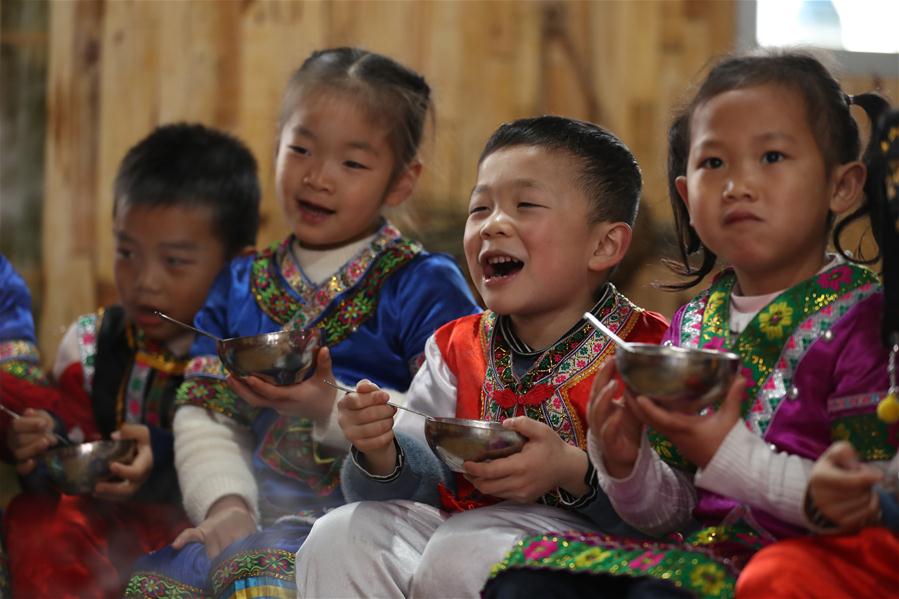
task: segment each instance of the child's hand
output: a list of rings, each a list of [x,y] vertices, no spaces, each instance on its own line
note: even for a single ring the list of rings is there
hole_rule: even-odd
[[[821,513],[838,526],[839,531],[854,530],[879,519],[880,506],[878,494],[873,491],[873,485],[883,479],[883,474],[878,470],[859,462],[856,452],[848,442],[840,441],[830,446],[815,463],[812,469],[807,491],[813,503]]]
[[[34,458],[59,442],[53,433],[55,422],[50,414],[43,410],[36,410],[29,408],[24,411],[21,417],[13,419],[10,424],[6,442],[16,461],[16,471],[23,476],[32,472],[36,465]]]
[[[284,386],[270,384],[256,377],[251,376],[241,380],[231,376],[226,379],[229,388],[254,407],[271,408],[284,415],[308,418],[318,423],[325,424],[329,419],[337,393],[335,389],[324,383],[325,378],[333,380],[332,363],[329,351],[325,346],[319,350],[313,376],[299,384]]]
[[[741,417],[741,401],[744,394],[745,380],[741,375],[734,380],[718,410],[708,415],[688,414],[668,410],[659,406],[645,395],[626,399],[626,403],[643,423],[652,427],[671,441],[677,448],[683,457],[700,467],[705,467],[711,460],[726,436]]]
[[[119,462],[112,462],[109,470],[123,481],[107,481],[97,483],[94,489],[94,495],[98,498],[115,501],[126,500],[135,494],[144,482],[149,478],[153,465],[153,456],[150,441],[150,431],[146,425],[123,424],[121,428],[111,434],[112,440],[131,439],[136,440],[137,448],[135,456],[129,463]]]
[[[373,474],[383,476],[391,473],[395,468],[397,456],[394,442],[393,419],[396,409],[388,405],[389,395],[367,380],[362,380],[356,386],[356,392],[345,395],[338,403],[338,422],[347,439],[366,457],[366,469]]]
[[[514,430],[528,438],[521,452],[507,457],[485,462],[475,462],[467,461],[463,464],[468,480],[482,493],[522,503],[532,503],[547,493],[560,487],[578,498],[589,490],[584,480],[587,470],[587,456],[585,452],[563,441],[554,430],[545,424],[527,417],[514,417],[503,421],[504,427]]]
[[[600,449],[606,471],[613,477],[620,479],[629,476],[638,457],[642,435],[643,425],[640,420],[622,399],[617,398],[619,386],[615,377],[617,370],[614,360],[609,358],[602,366],[594,381],[588,406],[588,420],[589,432]],[[625,388],[624,393],[629,394]]]
[[[208,512],[205,520],[196,527],[186,529],[180,533],[172,543],[174,549],[179,550],[189,543],[195,542],[204,544],[209,558],[214,559],[224,549],[232,543],[245,537],[257,531],[256,523],[249,508],[241,497],[234,495],[230,495],[221,498],[215,502]]]

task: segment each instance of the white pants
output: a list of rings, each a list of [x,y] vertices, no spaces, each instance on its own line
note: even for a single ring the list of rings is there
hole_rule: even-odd
[[[508,502],[451,515],[429,505],[406,500],[379,502],[368,501],[342,506],[318,520],[297,554],[296,567],[298,594],[302,599],[368,597],[380,599],[399,597],[438,599],[478,597],[492,566],[501,560],[519,538],[527,534],[539,534],[557,530],[596,531],[588,520],[572,512],[539,504],[520,504]]]

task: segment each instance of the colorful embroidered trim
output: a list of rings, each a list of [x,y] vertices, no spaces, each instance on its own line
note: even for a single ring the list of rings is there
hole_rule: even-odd
[[[484,420],[501,421],[516,414],[520,404],[526,415],[549,425],[566,443],[586,449],[585,425],[577,414],[569,398],[569,390],[594,373],[614,349],[610,339],[598,333],[587,323],[549,348],[535,361],[535,365],[520,380],[515,377],[512,366],[512,351],[496,326],[497,314],[486,311],[481,319],[481,342],[488,360],[481,398],[481,413]],[[630,334],[640,310],[625,297],[613,288],[608,300],[600,307],[598,315],[613,331],[624,337]],[[509,403],[502,399],[510,392],[517,398],[526,398],[534,392],[541,400],[538,405],[528,401]]]
[[[243,424],[249,426],[255,418],[256,410],[225,386],[224,381],[202,377],[196,377],[184,381],[178,388],[176,398],[176,407],[191,405],[218,412]]]
[[[307,283],[293,282],[304,286],[299,289],[292,288],[277,272],[278,254],[290,240],[270,247],[259,254],[252,264],[251,285],[252,293],[263,312],[280,325],[285,325],[296,315],[295,325],[299,327],[316,325],[323,330],[325,345],[335,346],[353,332],[372,314],[377,306],[380,288],[391,274],[406,264],[422,251],[421,245],[400,237],[387,240],[387,234],[396,230],[386,227],[373,244],[341,270],[346,274],[346,281],[335,284],[334,290],[347,291],[339,303],[333,307],[332,302],[340,293],[323,295],[314,302],[329,300],[325,306],[311,308],[301,299],[310,294]],[[351,281],[355,282],[355,290],[343,286]],[[374,249],[384,247],[375,253]]]
[[[104,309],[100,308],[96,313],[83,315],[77,318],[75,324],[81,363],[82,365],[85,391],[90,393],[92,388],[93,378],[97,348],[97,334],[98,324],[104,313]]]
[[[279,549],[265,549],[240,553],[224,561],[215,568],[210,576],[214,597],[223,598],[269,597],[295,599],[297,592],[295,582],[295,553]]]
[[[8,373],[14,377],[37,385],[45,386],[49,386],[51,383],[40,365],[27,362],[13,360],[0,363],[0,370]]]
[[[763,544],[753,532],[741,527],[713,527],[699,531],[682,541],[673,538],[671,542],[639,541],[596,533],[551,533],[547,535],[527,537],[517,543],[503,561],[493,567],[491,578],[508,569],[525,568],[558,570],[574,573],[624,575],[632,577],[648,576],[668,581],[679,588],[687,589],[702,597],[733,598],[735,581],[740,568]]]
[[[124,592],[124,598],[129,599],[205,599],[208,595],[201,589],[182,583],[171,578],[157,573],[140,571],[133,574]]]
[[[728,326],[731,292],[737,280],[732,270],[722,271],[708,290],[695,298],[684,309],[680,334],[681,345],[691,347],[722,347],[730,349],[741,356],[744,376],[751,382],[742,409],[748,428],[762,437],[791,386],[795,370],[808,348],[855,304],[879,291],[878,276],[868,269],[851,264],[839,264],[783,292],[758,313],[739,336],[733,339]],[[675,467],[693,469],[691,465],[680,456],[672,444],[650,429],[650,441],[661,457]]]
[[[313,426],[311,420],[281,415],[267,430],[258,450],[258,457],[273,470],[289,478],[303,482],[314,492],[322,496],[330,495],[340,483],[340,471],[343,459],[318,457],[316,444],[313,438]]]
[[[879,419],[874,411],[863,414],[857,414],[837,418],[831,421],[831,436],[833,441],[844,440],[850,442],[857,451],[862,461],[887,461],[893,458],[899,445],[899,423],[888,426]]]
[[[208,377],[223,380],[227,377],[227,373],[224,368],[223,364],[218,356],[210,355],[202,355],[194,358],[190,360],[185,368],[184,374],[185,378],[202,377]]]
[[[13,360],[17,361],[26,362],[39,363],[40,359],[39,352],[36,345],[32,342],[20,340],[12,340],[8,341],[0,342],[0,364]]]

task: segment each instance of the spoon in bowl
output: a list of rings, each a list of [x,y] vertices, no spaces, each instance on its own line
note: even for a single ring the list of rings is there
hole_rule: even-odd
[[[633,348],[629,342],[625,341],[615,333],[612,331],[590,312],[586,312],[583,316],[594,328],[611,338],[620,348],[626,351],[632,352]]]
[[[408,411],[429,419],[433,419],[433,417],[422,412],[394,402],[388,401],[387,404],[395,408]],[[326,384],[336,389],[349,393],[356,393],[355,389],[353,389],[346,387],[328,379],[322,379]]]
[[[174,324],[183,328],[188,329],[212,339],[218,342],[222,342],[223,340],[209,333],[196,328],[191,325],[185,323],[173,318],[158,310],[154,310],[153,313],[158,316]]]
[[[59,442],[61,446],[69,446],[73,445],[72,441],[65,437],[55,432],[50,432]],[[1,404],[0,405],[0,410],[6,413],[15,419],[23,418],[21,417],[23,416]]]

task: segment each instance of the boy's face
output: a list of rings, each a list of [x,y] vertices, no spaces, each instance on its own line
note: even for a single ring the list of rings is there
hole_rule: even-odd
[[[213,280],[224,265],[227,257],[223,243],[214,235],[212,211],[205,207],[191,208],[179,206],[147,207],[124,204],[119,204],[114,220],[114,234],[116,246],[115,271],[116,286],[120,300],[128,316],[144,331],[148,338],[161,342],[170,342],[192,334],[152,314],[156,309],[186,323],[192,323],[195,314],[203,304]]]
[[[502,149],[488,156],[480,165],[477,183],[472,193],[464,237],[464,251],[471,276],[487,307],[498,313],[547,321],[574,322],[593,305],[593,293],[597,284],[597,273],[590,265],[601,227],[588,221],[589,202],[577,183],[580,173],[574,158],[564,152],[550,152],[534,146],[514,146]]]

